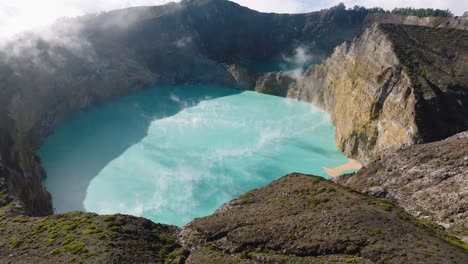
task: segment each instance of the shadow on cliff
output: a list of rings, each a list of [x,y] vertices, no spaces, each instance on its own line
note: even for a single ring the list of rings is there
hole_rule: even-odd
[[[196,86],[186,86],[182,87],[160,87],[144,91],[140,93],[126,97],[116,101],[80,112],[56,129],[53,135],[46,140],[44,145],[38,152],[47,173],[46,182],[47,188],[53,196],[54,213],[59,213],[77,210],[84,211],[83,203],[90,183],[109,163],[124,153],[127,149],[141,141],[147,134],[150,125],[152,121],[172,116],[184,109],[195,106],[202,101],[237,94],[243,91],[218,87]]]

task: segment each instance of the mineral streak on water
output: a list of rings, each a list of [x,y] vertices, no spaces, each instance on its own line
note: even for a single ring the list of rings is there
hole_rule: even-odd
[[[216,208],[250,190],[265,185],[286,174],[296,172],[326,176],[321,166],[335,167],[348,161],[337,149],[334,142],[334,129],[328,115],[311,105],[294,100],[219,87],[203,86],[179,86],[175,87],[159,87],[80,112],[60,126],[38,151],[47,172],[46,185],[52,196],[56,213],[80,210],[102,214],[122,213],[145,217],[157,222],[182,226],[195,218],[211,214]]]

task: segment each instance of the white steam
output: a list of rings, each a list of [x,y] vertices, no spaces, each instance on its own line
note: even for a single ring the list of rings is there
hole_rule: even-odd
[[[136,6],[161,5],[172,1],[168,0],[49,0],[45,1],[31,0],[1,0],[0,5],[0,40],[10,37],[20,32],[43,27],[51,24],[52,22],[61,17],[73,17],[91,13],[95,13],[117,9]],[[393,1],[373,0],[260,0],[233,0],[241,5],[264,12],[289,13],[302,13],[327,8],[343,2],[349,7],[356,5],[362,5],[368,7],[372,7],[379,6],[387,9],[391,9],[395,7],[418,7],[447,9],[451,9],[455,14],[460,15],[465,11],[468,11],[468,1],[452,0],[434,0],[430,1],[422,0],[397,0]],[[171,2],[179,2],[177,0]]]
[[[24,31],[35,30],[48,26],[61,17],[74,17],[91,13],[95,13],[134,6],[157,5],[164,4],[170,2],[169,0],[49,0],[45,1],[29,0],[2,0],[0,3],[0,39],[10,38],[20,32]]]
[[[292,56],[284,56],[283,54],[283,59],[286,63],[286,67],[283,74],[297,81],[303,76],[306,67],[307,67],[315,61],[318,61],[315,55],[310,54],[309,49],[304,46],[300,46],[295,49]]]

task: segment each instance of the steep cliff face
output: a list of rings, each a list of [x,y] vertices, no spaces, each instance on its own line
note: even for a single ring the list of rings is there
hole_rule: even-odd
[[[244,64],[281,58],[281,55],[289,53],[300,45],[305,45],[310,47],[312,53],[321,54],[330,54],[335,46],[347,39],[352,39],[361,29],[362,23],[365,18],[365,14],[336,7],[325,10],[303,14],[270,14],[257,12],[240,6],[235,3],[223,0],[182,0],[184,22],[197,32],[197,38],[202,43],[204,52],[213,60],[234,64]]]
[[[411,82],[399,60],[393,51],[393,45],[376,24],[365,31],[361,36],[351,43],[345,43],[336,48],[332,56],[322,65],[311,68],[300,82],[298,90],[291,90],[288,95],[302,100],[311,101],[325,108],[331,115],[336,128],[336,142],[339,148],[349,156],[365,162],[377,152],[392,146],[405,144],[416,143],[418,131],[414,119],[414,110],[415,98],[411,91]]]
[[[366,167],[355,174],[344,175],[337,178],[336,182],[374,196],[390,199],[413,215],[422,219],[433,221],[447,228],[466,242],[468,242],[468,209],[466,205],[468,198],[468,133],[442,141],[406,147],[396,151],[387,152],[380,155]]]
[[[382,25],[374,24],[352,42],[347,42],[336,48],[332,56],[319,66],[312,66],[294,88],[288,91],[288,96],[314,102],[330,112],[336,128],[336,139],[338,147],[348,155],[366,163],[374,156],[387,149],[417,143],[435,141],[468,129],[468,78],[465,71],[468,66],[468,31],[397,25]]]

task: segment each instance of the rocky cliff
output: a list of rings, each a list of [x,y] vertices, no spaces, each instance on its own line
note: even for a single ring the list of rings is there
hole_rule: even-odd
[[[288,96],[316,103],[331,113],[336,129],[336,139],[338,147],[346,154],[365,163],[385,150],[418,143],[435,141],[468,129],[468,76],[465,71],[468,66],[468,32],[463,30],[447,29],[437,29],[426,27],[386,24],[374,24],[353,41],[345,43],[336,48],[332,56],[321,65],[311,67],[292,89],[288,90]]]
[[[396,151],[389,151],[380,155],[367,166],[355,174],[344,175],[335,179],[336,182],[374,196],[390,199],[413,215],[423,219],[435,222],[447,228],[468,243],[468,210],[467,206],[468,196],[468,135],[465,133],[446,140],[433,143],[405,147]]]

